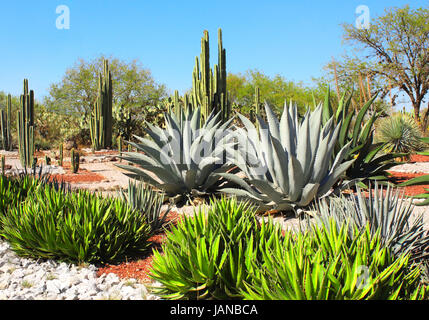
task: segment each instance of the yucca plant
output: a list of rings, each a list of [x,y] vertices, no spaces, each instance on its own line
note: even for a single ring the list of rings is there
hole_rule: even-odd
[[[137,180],[141,180],[165,192],[170,199],[177,200],[192,196],[205,196],[217,190],[222,181],[221,177],[214,174],[228,171],[232,166],[226,163],[225,156],[227,147],[233,144],[229,139],[229,125],[232,119],[222,124],[220,120],[220,114],[211,113],[206,121],[200,126],[200,107],[195,110],[191,110],[185,114],[182,110],[178,119],[174,113],[165,113],[166,128],[162,129],[147,123],[147,132],[151,139],[139,137],[135,137],[140,143],[129,142],[127,143],[143,153],[135,152],[124,152],[121,158],[136,166],[118,164],[117,166],[128,171],[126,175]]]
[[[164,201],[164,196],[158,193],[151,187],[143,183],[136,183],[130,180],[129,182],[127,191],[120,190],[120,197],[130,205],[134,209],[139,211],[151,228],[151,232],[155,234],[162,230],[165,226],[167,224],[166,219],[170,210],[170,206],[164,213],[161,213],[161,208]]]
[[[347,98],[345,92],[341,98],[335,115],[330,103],[330,91],[328,90],[326,94],[323,109],[323,118],[325,122],[333,116],[335,117],[335,123],[340,123],[341,127],[335,149],[335,154],[341,150],[347,143],[351,144],[347,155],[345,161],[355,159],[351,166],[346,170],[345,175],[349,181],[353,181],[362,187],[366,187],[369,181],[384,181],[388,179],[388,175],[387,170],[396,165],[395,159],[406,155],[398,152],[391,152],[384,154],[382,151],[386,148],[387,142],[382,142],[374,143],[374,122],[379,119],[382,112],[374,112],[367,118],[368,112],[376,99],[377,95],[373,97],[362,106],[357,113],[353,108],[350,108],[353,92],[349,94]]]
[[[409,264],[409,255],[394,256],[387,247],[382,246],[380,232],[372,233],[369,226],[365,226],[363,232],[355,227],[352,237],[348,232],[349,226],[343,223],[340,228],[334,219],[330,219],[328,227],[315,225],[304,233],[295,233],[291,231],[287,231],[282,242],[273,249],[273,245],[261,243],[262,258],[263,264],[259,266],[258,261],[253,260],[254,269],[250,276],[250,281],[246,281],[245,288],[242,292],[245,299],[258,300],[356,300],[379,299],[419,299],[427,296],[428,290],[419,284],[420,272],[416,266]]]
[[[151,273],[151,278],[160,282],[162,286],[151,288],[155,293],[166,299],[242,299],[242,295],[238,292],[253,270],[252,260],[259,258],[258,248],[263,244],[278,243],[281,236],[281,230],[279,225],[274,226],[273,222],[260,225],[255,217],[255,211],[249,202],[239,202],[234,198],[227,199],[223,197],[219,200],[212,200],[210,208],[205,212],[200,207],[193,217],[184,216],[168,233],[166,241],[162,245],[162,254],[154,249],[154,258]]]
[[[367,225],[372,235],[375,235],[379,231],[381,244],[390,248],[391,252],[397,256],[404,254],[411,254],[411,260],[415,261],[429,258],[429,236],[425,228],[423,220],[423,214],[416,214],[412,212],[414,207],[410,201],[406,201],[403,194],[398,188],[393,188],[390,186],[384,187],[376,182],[374,188],[370,185],[366,196],[358,186],[356,196],[348,196],[332,197],[318,201],[315,207],[314,216],[316,223],[324,225],[328,227],[332,218],[340,226],[345,223],[349,223],[349,232],[353,235],[355,227],[362,231]]]
[[[308,109],[301,122],[298,119],[297,106],[291,103],[289,109],[286,104],[280,122],[266,103],[265,107],[268,123],[258,117],[259,127],[258,132],[253,123],[242,115],[238,115],[246,128],[238,128],[234,135],[238,142],[238,150],[231,161],[243,171],[246,177],[243,179],[231,173],[218,174],[242,188],[224,188],[220,191],[253,200],[258,206],[260,211],[269,210],[287,211],[307,206],[315,199],[327,195],[330,191],[332,186],[338,182],[342,175],[355,160],[343,161],[351,144],[346,144],[337,154],[333,163],[330,163],[341,126],[334,126],[332,117],[322,128],[322,108],[321,104],[312,112]]]
[[[418,125],[414,119],[404,114],[395,114],[382,120],[379,124],[377,130],[378,131],[377,135],[379,140],[386,143],[385,153],[394,152],[398,152],[408,154],[418,151],[422,151],[424,149],[424,145],[421,140],[421,133]]]
[[[104,198],[85,191],[73,192],[63,192],[49,186],[44,186],[19,206],[9,211],[7,215],[2,216],[0,221],[3,225],[1,235],[10,243],[11,247],[18,255],[36,258],[55,259],[76,263],[85,262],[89,263],[102,262],[112,262],[128,254],[145,251],[149,245],[150,228],[137,210],[132,210],[123,200]]]

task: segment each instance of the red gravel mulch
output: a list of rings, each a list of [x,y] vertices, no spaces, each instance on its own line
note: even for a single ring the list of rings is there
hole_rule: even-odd
[[[153,258],[153,249],[155,249],[162,253],[162,249],[161,245],[166,238],[166,233],[161,233],[151,237],[148,241],[152,242],[151,246],[143,256],[134,258],[133,260],[118,264],[107,264],[99,268],[97,272],[97,276],[101,276],[103,274],[114,273],[120,278],[126,279],[127,278],[132,278],[137,279],[141,281],[148,281],[151,279],[149,277],[152,266]],[[170,212],[167,216],[167,221],[171,221],[174,225],[180,219],[180,215],[176,212]]]
[[[413,178],[425,175],[428,175],[429,173],[408,173],[389,171],[392,175],[391,180],[395,184],[404,182]],[[402,188],[400,188],[404,190],[404,194],[408,196],[411,196],[427,192],[423,189],[425,188],[429,188],[429,184],[425,185],[423,185],[407,186]]]
[[[410,161],[408,162],[429,162],[429,156],[421,155],[411,155],[410,157]]]
[[[105,177],[97,173],[86,170],[87,169],[80,168],[76,174],[72,172],[70,163],[64,163],[62,167],[67,172],[64,174],[52,174],[50,178],[52,180],[54,179],[59,182],[63,181],[67,183],[91,183],[100,182],[106,180]]]

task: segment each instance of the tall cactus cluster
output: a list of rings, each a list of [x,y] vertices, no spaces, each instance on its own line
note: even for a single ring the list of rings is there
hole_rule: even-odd
[[[5,110],[1,110],[0,112],[0,116],[1,146],[0,144],[1,149],[8,151],[12,150],[11,124],[11,97],[10,93],[7,97],[6,107]]]
[[[190,95],[185,94],[183,101],[179,101],[178,92],[175,92],[173,99],[170,98],[167,106],[170,112],[173,110],[176,115],[180,114],[181,107],[186,111],[190,106],[193,110],[201,106],[201,115],[202,121],[206,120],[212,111],[221,112],[223,122],[230,117],[231,111],[231,105],[227,89],[226,53],[222,43],[222,32],[220,28],[218,31],[218,62],[212,70],[210,67],[210,57],[209,34],[205,29],[201,42],[201,51],[200,58],[196,57],[195,66],[193,71],[192,84],[192,90]]]
[[[112,126],[113,120],[112,115],[113,93],[111,72],[110,71],[108,61],[104,60],[104,74],[99,74],[98,91],[98,97],[94,104],[94,107],[90,122],[90,130],[92,146],[93,150],[98,150],[112,147]]]
[[[34,91],[32,90],[28,91],[28,81],[26,78],[24,81],[24,90],[23,94],[20,99],[20,110],[17,111],[17,129],[18,143],[19,153],[21,164],[24,168],[30,167],[33,162],[33,157],[35,149],[34,136]]]

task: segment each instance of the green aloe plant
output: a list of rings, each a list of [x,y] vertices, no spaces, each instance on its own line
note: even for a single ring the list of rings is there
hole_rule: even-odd
[[[128,142],[129,145],[135,147],[138,152],[123,152],[122,158],[135,166],[117,164],[117,166],[128,171],[126,175],[137,180],[141,180],[165,192],[167,196],[176,200],[192,196],[205,196],[216,190],[222,182],[222,178],[214,174],[229,171],[232,166],[226,163],[225,157],[228,147],[232,146],[233,142],[229,141],[230,137],[228,127],[232,120],[232,118],[223,124],[220,121],[220,113],[216,114],[212,112],[206,121],[201,126],[200,121],[200,107],[185,114],[182,109],[178,119],[174,113],[165,113],[166,128],[162,129],[147,122],[147,132],[151,139],[135,136],[139,143]]]
[[[250,281],[246,281],[242,293],[245,299],[258,300],[323,300],[420,299],[427,297],[428,293],[427,288],[420,284],[420,270],[409,262],[409,256],[405,254],[397,257],[390,252],[389,248],[382,246],[380,232],[372,233],[367,224],[362,231],[355,227],[351,236],[347,224],[337,225],[336,221],[330,218],[328,227],[315,225],[305,232],[297,234],[290,230],[286,232],[284,238],[278,246],[261,242],[262,264],[255,260],[251,261],[254,266],[253,271],[250,275]]]
[[[278,244],[282,235],[279,225],[274,225],[272,221],[268,224],[259,224],[255,216],[255,208],[248,202],[239,202],[234,198],[223,197],[219,200],[213,200],[207,212],[203,208],[196,209],[193,217],[184,216],[167,234],[167,238],[162,247],[162,255],[158,250],[154,250],[154,258],[150,278],[160,282],[161,286],[151,288],[155,293],[166,299],[243,299],[239,292],[244,280],[248,280],[249,274],[253,272],[252,260],[260,258],[258,248],[264,244]]]
[[[320,105],[312,112],[308,110],[301,121],[298,120],[297,106],[291,103],[289,109],[286,104],[280,122],[267,103],[265,107],[268,123],[258,117],[259,129],[257,131],[253,123],[242,115],[238,115],[246,128],[237,128],[234,135],[238,142],[238,149],[231,161],[243,171],[246,177],[242,178],[230,173],[217,174],[227,179],[242,188],[222,188],[222,192],[233,194],[239,197],[246,197],[259,205],[259,210],[275,210],[284,211],[296,209],[307,206],[315,199],[328,194],[332,186],[338,182],[342,175],[353,163],[355,159],[343,162],[351,143],[346,144],[337,154],[333,163],[330,163],[341,126],[334,126],[332,117],[322,128],[322,105]]]
[[[1,235],[10,243],[11,247],[17,254],[34,258],[57,259],[76,263],[83,262],[110,262],[115,261],[129,254],[140,253],[149,247],[150,227],[141,216],[139,211],[131,209],[128,204],[119,199],[104,198],[81,190],[77,192],[64,192],[45,185],[36,192],[21,205],[14,208],[0,218],[2,225]]]
[[[419,260],[429,258],[429,237],[424,225],[423,218],[423,214],[413,214],[413,206],[411,202],[406,202],[403,194],[401,194],[399,188],[392,188],[389,184],[386,188],[376,182],[374,188],[370,185],[366,197],[364,192],[358,186],[356,196],[348,196],[332,197],[318,201],[315,207],[316,214],[314,216],[316,223],[328,226],[332,218],[340,226],[348,221],[350,228],[349,232],[354,234],[354,228],[356,227],[361,230],[368,226],[370,233],[375,236],[376,232],[380,232],[381,240],[381,244],[390,248],[393,254],[397,256],[404,254],[411,254],[411,260]]]

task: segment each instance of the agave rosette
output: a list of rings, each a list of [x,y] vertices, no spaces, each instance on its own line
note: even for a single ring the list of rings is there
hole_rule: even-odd
[[[244,127],[236,130],[234,135],[238,142],[238,148],[233,158],[232,162],[243,171],[246,177],[242,178],[230,173],[219,174],[242,188],[224,188],[220,191],[251,199],[259,205],[259,211],[270,210],[286,211],[306,206],[317,197],[321,197],[329,194],[331,188],[355,160],[343,161],[347,154],[349,147],[349,143],[339,150],[333,162],[330,161],[333,154],[340,128],[340,124],[334,127],[333,117],[322,127],[322,105],[320,105],[312,112],[308,109],[301,122],[298,119],[297,106],[291,103],[289,108],[285,105],[280,121],[269,106],[265,103],[265,107],[268,123],[258,117],[259,131],[251,121],[239,114]]]
[[[185,114],[182,110],[179,120],[174,113],[165,114],[166,125],[165,129],[147,123],[147,132],[151,139],[135,136],[139,143],[127,142],[141,152],[124,152],[121,158],[137,166],[125,165],[117,165],[128,171],[126,175],[132,178],[143,181],[162,190],[170,197],[190,195],[202,196],[214,191],[224,182],[216,173],[227,172],[232,166],[226,162],[226,152],[234,143],[231,139],[229,126],[232,119],[224,123],[220,122],[220,113],[211,113],[205,122],[201,124],[201,112],[198,108]]]

